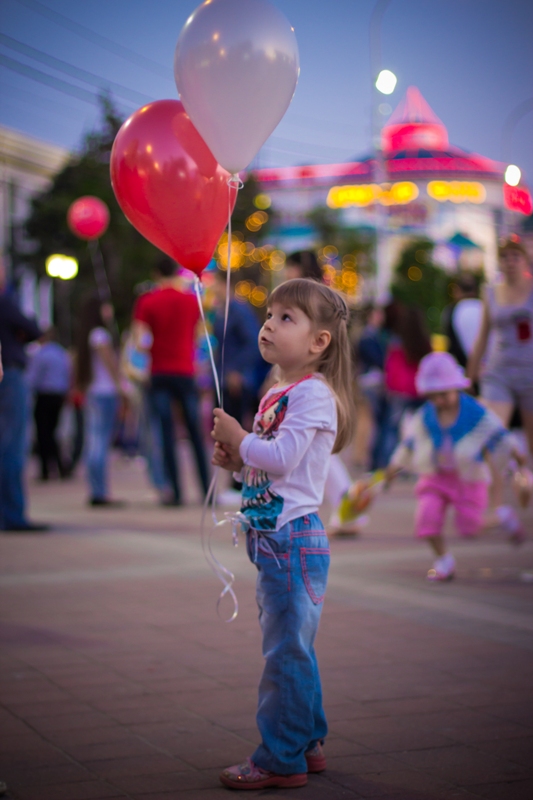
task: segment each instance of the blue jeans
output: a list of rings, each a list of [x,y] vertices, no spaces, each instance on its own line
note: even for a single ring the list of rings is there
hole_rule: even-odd
[[[108,456],[115,427],[118,408],[118,397],[114,395],[92,395],[88,394],[85,412],[85,461],[90,489],[92,499],[106,499],[108,495],[108,478],[107,474]]]
[[[247,534],[248,555],[258,569],[256,596],[263,639],[264,671],[260,682],[257,724],[263,741],[252,756],[252,760],[261,768],[281,775],[307,772],[305,753],[327,735],[327,724],[322,704],[322,693],[314,643],[323,606],[330,556],[328,539],[318,515],[313,514],[291,521],[274,534],[252,531]]]
[[[163,460],[163,443],[160,423],[150,402],[147,393],[143,390],[142,402],[140,420],[140,446],[141,452],[146,461],[149,479],[153,486],[159,491],[163,491],[169,488],[170,484],[166,477]]]
[[[29,395],[23,370],[16,367],[5,367],[3,380],[0,384],[0,529],[24,526],[27,522],[25,516],[25,502],[23,484],[23,476],[26,452],[26,432],[27,428]]]
[[[174,422],[172,414],[172,400],[178,401],[181,407],[185,424],[193,447],[198,473],[204,494],[207,494],[209,483],[207,463],[201,431],[199,409],[199,398],[194,378],[184,375],[174,375],[158,374],[152,376],[149,396],[153,411],[159,420],[161,428],[163,447],[163,455],[166,478],[172,489],[176,501],[181,502],[181,493],[178,476],[178,466],[175,453],[175,443]]]
[[[414,412],[419,408],[423,401],[421,399],[413,398],[389,391],[388,395],[385,414],[382,420],[382,430],[380,431],[381,441],[381,458],[378,467],[384,467],[388,464],[393,453],[400,440],[400,428],[403,416],[407,412]]]

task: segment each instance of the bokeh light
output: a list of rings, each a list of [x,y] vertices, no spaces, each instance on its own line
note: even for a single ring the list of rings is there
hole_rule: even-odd
[[[235,293],[240,297],[244,298],[248,298],[255,285],[252,281],[247,280],[243,280],[238,282],[235,287]]]
[[[273,271],[280,271],[284,267],[286,259],[286,254],[281,250],[274,250],[270,255],[269,261],[270,267]]]
[[[271,199],[269,195],[265,193],[259,193],[254,199],[254,204],[258,209],[263,210],[268,209],[271,205]]]
[[[510,164],[506,169],[505,174],[505,181],[508,185],[512,186],[516,186],[519,184],[521,177],[521,171],[518,166]]]
[[[268,293],[267,289],[263,286],[257,286],[250,292],[250,302],[256,307],[262,307],[266,305],[268,297]]]
[[[268,221],[269,215],[264,211],[258,210],[252,214],[246,219],[245,224],[248,230],[255,232],[259,231],[262,226]]]
[[[387,95],[392,94],[397,84],[397,77],[392,71],[384,69],[386,70],[381,70],[377,77],[375,84],[378,91]]]
[[[53,254],[46,259],[45,266],[47,274],[51,277],[56,277],[65,280],[72,280],[78,273],[78,262],[75,258],[60,254]]]

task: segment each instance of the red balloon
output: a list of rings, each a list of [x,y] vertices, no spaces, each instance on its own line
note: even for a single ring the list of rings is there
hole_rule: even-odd
[[[139,109],[123,124],[115,139],[111,155],[111,182],[118,201],[126,217],[143,236],[184,267],[199,275],[209,262],[235,204],[237,189],[227,184],[230,174],[219,165],[188,117],[181,102],[174,100],[159,100]]]
[[[92,196],[84,196],[73,202],[69,208],[67,215],[67,220],[70,230],[81,239],[90,240],[96,239],[103,235],[107,228],[109,223],[109,211],[107,206],[103,201],[96,197]]]

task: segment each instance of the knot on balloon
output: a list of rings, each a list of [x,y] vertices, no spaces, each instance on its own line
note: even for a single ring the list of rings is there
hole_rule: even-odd
[[[244,185],[243,181],[240,178],[238,174],[233,174],[227,179],[227,184],[230,188],[234,188],[238,190],[242,189]]]

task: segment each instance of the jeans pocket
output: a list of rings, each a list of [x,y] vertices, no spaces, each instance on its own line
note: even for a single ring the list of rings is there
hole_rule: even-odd
[[[309,596],[314,604],[317,605],[323,601],[325,595],[330,557],[330,552],[329,548],[300,548],[300,555],[303,579]]]

